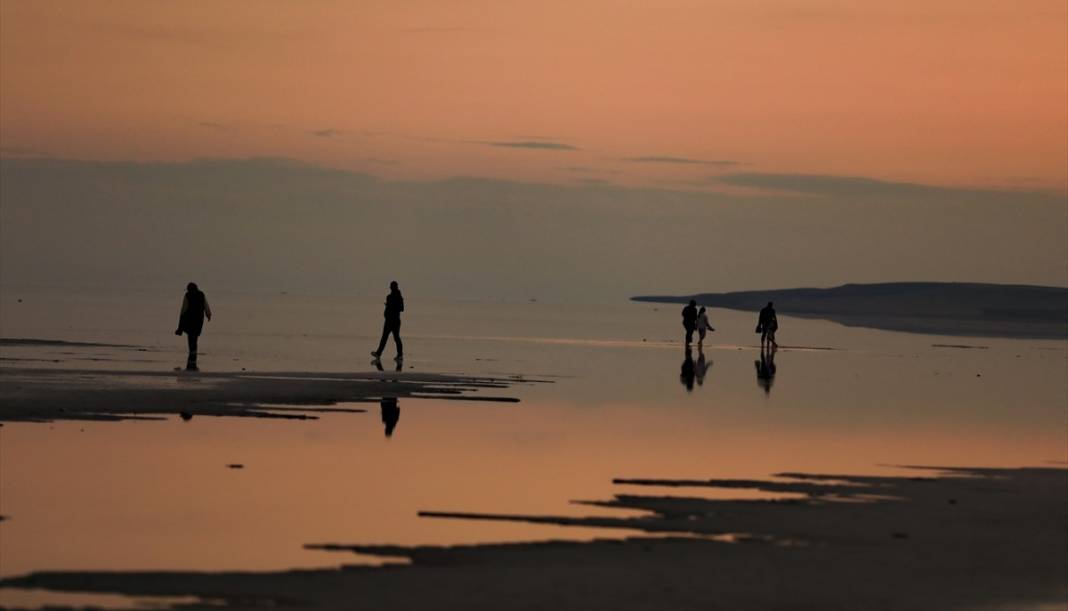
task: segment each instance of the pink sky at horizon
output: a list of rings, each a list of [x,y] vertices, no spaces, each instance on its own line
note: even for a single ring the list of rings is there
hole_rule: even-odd
[[[418,179],[466,175],[555,182],[597,179],[632,185],[682,184],[733,171],[837,174],[960,186],[1065,190],[1068,184],[1068,3],[1042,0],[1025,3],[953,0],[897,3],[797,2],[611,2],[607,0],[556,3],[474,2],[250,3],[37,2],[4,0],[0,2],[0,144],[6,157],[30,153],[87,159],[174,160],[204,157],[286,157],[393,178]]]

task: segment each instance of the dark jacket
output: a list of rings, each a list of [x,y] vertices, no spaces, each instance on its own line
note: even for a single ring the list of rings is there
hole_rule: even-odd
[[[384,318],[391,321],[400,321],[400,313],[404,311],[404,301],[400,290],[390,292],[386,299],[384,314]]]
[[[697,308],[691,305],[687,305],[682,310],[683,325],[687,327],[693,327],[696,325],[697,313]]]
[[[758,321],[759,328],[773,330],[777,328],[777,317],[774,308],[770,306],[766,306],[760,310]]]
[[[186,294],[179,322],[178,331],[191,335],[199,336],[202,332],[205,316],[208,307],[205,294],[199,290],[188,290]]]

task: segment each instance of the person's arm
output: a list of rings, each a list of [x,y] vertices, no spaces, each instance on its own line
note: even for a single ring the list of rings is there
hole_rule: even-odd
[[[183,332],[183,321],[186,312],[188,308],[188,299],[186,295],[183,299],[179,317],[178,325],[175,331],[175,335],[181,335]]]
[[[210,321],[212,317],[212,312],[205,295],[204,302],[204,307],[206,318]]]

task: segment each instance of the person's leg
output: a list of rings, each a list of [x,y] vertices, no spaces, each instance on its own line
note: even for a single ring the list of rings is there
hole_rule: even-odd
[[[379,344],[377,350],[372,353],[375,357],[380,357],[383,352],[386,343],[389,336],[391,332],[391,328],[390,321],[386,320],[383,325],[383,329]]]
[[[685,337],[685,342],[688,347],[692,342],[692,340],[694,329],[692,326],[686,326],[685,328],[686,332]]]
[[[403,355],[403,344],[400,335],[400,322],[399,320],[394,323],[392,330],[392,333],[395,341],[397,353],[397,358],[401,358]]]
[[[198,334],[187,333],[188,353],[186,369],[189,370],[197,370]]]

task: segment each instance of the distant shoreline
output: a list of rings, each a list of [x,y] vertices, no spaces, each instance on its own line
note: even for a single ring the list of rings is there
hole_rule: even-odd
[[[701,305],[756,312],[769,301],[775,302],[779,315],[826,319],[848,326],[937,335],[1031,339],[1068,339],[1068,288],[1027,285],[1007,285],[974,283],[901,282],[872,284],[848,284],[831,288],[804,288],[681,295],[632,296],[633,302],[684,303],[694,298]]]

